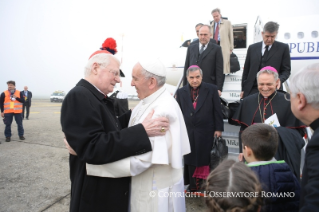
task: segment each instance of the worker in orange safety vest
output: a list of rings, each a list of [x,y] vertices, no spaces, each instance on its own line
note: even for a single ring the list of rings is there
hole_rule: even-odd
[[[5,125],[5,129],[4,133],[6,138],[6,142],[10,142],[11,140],[11,126],[14,116],[18,127],[18,131],[19,139],[21,140],[25,140],[24,133],[24,131],[22,123],[22,109],[24,101],[23,94],[23,93],[15,89],[15,81],[9,81],[7,82],[8,88],[8,90],[7,90],[2,93],[1,92],[0,100],[1,112],[1,116],[4,120]]]

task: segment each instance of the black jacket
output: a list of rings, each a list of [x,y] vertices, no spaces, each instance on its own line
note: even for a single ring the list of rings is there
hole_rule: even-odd
[[[291,71],[291,65],[290,54],[288,45],[280,42],[275,41],[272,46],[269,52],[265,66],[271,66],[275,68],[278,72],[281,83],[285,82],[289,78]],[[256,78],[257,72],[258,74],[262,53],[262,41],[254,44],[250,45],[248,49],[244,66],[244,70],[242,76],[242,91],[244,91],[245,98],[250,92],[252,88]]]
[[[31,91],[27,91],[28,93],[27,94],[27,98],[25,102],[23,103],[26,105],[31,106],[31,104],[32,92]],[[23,94],[23,99],[25,97],[25,93],[24,90],[20,92],[22,93],[20,94]]]
[[[314,131],[314,133],[306,148],[305,163],[303,168],[302,185],[300,205],[300,212],[306,212],[319,211],[319,203],[318,199],[319,195],[319,163],[318,165],[319,159],[319,118],[313,122],[310,126]]]
[[[124,128],[127,127],[131,112],[130,111],[118,119],[115,117],[112,100],[106,97],[102,94],[88,82],[83,79],[67,94],[63,102],[61,112],[61,120],[62,130],[65,134],[67,141],[77,154],[77,156],[70,155],[69,161],[70,165],[71,195],[70,212],[76,212],[99,211],[116,211],[123,212],[128,210],[129,200],[129,188],[130,178],[107,178],[91,176],[86,176],[86,163],[93,164],[105,164],[135,155],[142,154],[151,150],[151,145],[143,126],[139,124],[129,128]]]
[[[262,185],[263,189],[265,195],[261,195],[264,197],[264,204],[261,209],[261,212],[297,212],[299,208],[300,190],[300,184],[299,180],[291,171],[288,165],[283,161],[270,161],[263,164],[249,166],[256,174],[260,181]],[[278,197],[274,197],[276,195],[283,195]],[[270,195],[269,191],[274,194],[274,195]],[[284,195],[290,195],[285,197]]]
[[[217,90],[216,86],[208,83],[202,82],[200,87],[198,99],[196,109],[194,109],[192,102],[189,84],[179,89],[176,94],[176,99],[181,109],[187,129],[189,139],[191,148],[191,153],[184,156],[184,160],[185,164],[199,167],[209,165],[210,161],[210,152],[212,147],[214,136],[214,131],[223,131],[224,129],[223,117],[222,116],[220,99]]]
[[[217,86],[218,90],[222,91],[223,86],[224,82],[223,67],[223,58],[222,54],[221,47],[210,42],[209,42],[206,49],[204,50],[202,54],[199,54],[199,44],[197,43],[192,44],[188,47],[187,54],[185,62],[184,71],[183,85],[185,86],[187,83],[186,72],[190,65],[198,65],[202,69],[203,73],[203,82],[209,83],[213,84]]]

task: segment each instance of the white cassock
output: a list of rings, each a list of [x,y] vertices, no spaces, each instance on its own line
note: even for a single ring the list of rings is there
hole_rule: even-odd
[[[190,146],[186,128],[181,110],[175,99],[170,94],[164,86],[148,97],[142,100],[133,110],[129,124],[131,126],[142,122],[153,108],[155,112],[152,118],[161,117],[167,117],[171,126],[164,136],[149,137],[152,147],[152,151],[147,153],[123,159],[115,162],[102,165],[96,165],[86,164],[87,174],[95,176],[117,178],[121,177],[132,176],[131,193],[130,207],[132,212],[182,212],[186,211],[185,206],[184,190],[183,171],[183,163],[182,161],[183,155],[190,153]]]

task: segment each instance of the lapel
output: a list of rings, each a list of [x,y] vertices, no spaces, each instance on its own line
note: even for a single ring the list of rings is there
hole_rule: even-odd
[[[186,103],[189,109],[190,108],[193,112],[195,111],[193,106],[191,98],[190,87],[189,83],[187,83],[187,85],[183,87],[183,96],[184,100]]]
[[[262,42],[264,41],[262,41],[258,43],[256,51],[253,53],[257,55],[256,56],[258,59],[258,66],[261,60],[262,55],[261,50],[262,52]]]
[[[275,41],[272,46],[270,50],[269,49],[269,53],[268,56],[267,61],[274,55],[277,50],[277,48],[276,41]]]
[[[200,64],[202,60],[206,57],[213,48],[213,44],[212,44],[209,42],[206,49],[205,49],[201,55],[199,55],[198,64]],[[199,53],[199,50],[198,51]]]
[[[199,94],[196,108],[195,113],[202,107],[202,104],[203,106],[208,93],[208,88],[206,87],[204,82],[202,82],[199,92]]]
[[[196,61],[198,61],[199,55],[199,43],[194,44],[191,48],[192,48],[192,51],[190,52],[193,52],[196,59]],[[198,62],[197,63],[198,65]]]

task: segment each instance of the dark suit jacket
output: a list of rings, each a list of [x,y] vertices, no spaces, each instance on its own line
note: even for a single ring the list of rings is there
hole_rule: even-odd
[[[318,199],[319,195],[319,163],[318,165],[319,157],[319,119],[318,119],[311,124],[310,125],[314,132],[314,133],[306,148],[305,163],[303,169],[302,181],[301,188],[300,211],[301,212],[319,211],[319,203]]]
[[[203,73],[203,82],[209,83],[217,85],[218,90],[222,91],[224,81],[223,70],[223,59],[222,54],[221,47],[210,42],[207,47],[203,53],[199,55],[199,44],[196,45],[196,43],[192,44],[188,47],[186,59],[184,69],[184,74],[183,85],[185,86],[187,83],[186,72],[190,65],[197,65],[202,69]]]
[[[118,119],[115,116],[112,100],[108,99],[83,78],[67,95],[63,102],[61,110],[61,121],[62,129],[70,146],[75,150],[78,156],[70,155],[69,159],[71,186],[71,195],[70,212],[105,211],[128,211],[129,199],[130,177],[116,178],[110,178],[90,176],[86,175],[86,163],[98,165],[113,162],[130,156],[142,154],[151,150],[151,145],[145,130],[141,124],[126,128],[131,114],[130,111]]]
[[[181,109],[187,129],[190,143],[191,147],[191,153],[183,157],[185,164],[195,166],[204,166],[209,165],[210,161],[210,152],[212,147],[214,136],[214,131],[223,131],[224,127],[223,119],[221,109],[221,105],[219,96],[216,86],[208,83],[202,82],[200,87],[198,99],[196,109],[194,109],[192,102],[189,84],[179,89],[176,94],[176,99]]]
[[[262,54],[262,41],[254,44],[250,45],[248,49],[244,66],[244,69],[242,77],[242,91],[244,91],[244,96],[247,96],[250,92],[252,88],[258,72]],[[291,71],[291,65],[289,49],[288,45],[280,42],[275,41],[269,51],[269,54],[265,66],[271,66],[275,68],[278,72],[281,83],[286,81],[290,75]]]
[[[26,91],[28,92],[27,97],[27,99],[24,103],[24,105],[32,106],[31,105],[32,92],[30,91]],[[20,92],[23,94],[23,99],[25,95],[24,96],[25,92],[24,90]]]

